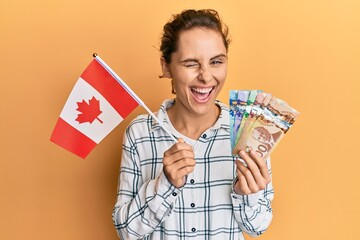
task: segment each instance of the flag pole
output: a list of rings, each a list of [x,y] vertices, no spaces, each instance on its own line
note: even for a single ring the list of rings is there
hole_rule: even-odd
[[[158,123],[163,129],[166,132],[166,134],[167,132],[174,142],[178,143],[177,139],[173,136],[170,132],[158,119],[153,113],[145,104],[127,85],[108,65],[95,53],[93,53],[93,57],[113,76],[125,89],[139,104],[140,105],[145,108],[145,109]]]

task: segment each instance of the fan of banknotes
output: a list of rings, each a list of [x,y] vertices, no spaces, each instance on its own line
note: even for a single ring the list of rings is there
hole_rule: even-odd
[[[244,150],[248,152],[253,149],[266,159],[280,141],[284,135],[290,128],[300,113],[283,101],[282,100],[260,90],[230,90],[230,129],[232,154],[237,157],[240,150]]]

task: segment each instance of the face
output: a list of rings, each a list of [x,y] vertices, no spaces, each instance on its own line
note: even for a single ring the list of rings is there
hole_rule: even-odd
[[[271,139],[271,135],[267,130],[263,128],[258,127],[254,129],[252,133],[253,138],[263,143],[270,143]]]
[[[167,64],[163,59],[161,60],[164,76],[172,79],[176,93],[176,101],[175,108],[182,113],[187,113],[199,115],[203,115],[212,111],[216,108],[214,103],[225,82],[227,71],[227,53],[221,35],[216,31],[204,28],[195,28],[180,33],[177,51],[171,54],[171,63]]]

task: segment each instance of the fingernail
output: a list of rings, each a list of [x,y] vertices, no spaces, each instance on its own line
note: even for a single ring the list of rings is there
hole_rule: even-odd
[[[261,154],[258,152],[254,150],[252,150],[252,154],[255,156],[261,157]]]
[[[240,151],[240,156],[245,156],[245,151],[243,150]]]

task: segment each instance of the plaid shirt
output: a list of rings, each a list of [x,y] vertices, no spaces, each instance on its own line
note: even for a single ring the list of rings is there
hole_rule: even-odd
[[[226,105],[216,102],[221,108],[221,113],[215,125],[204,132],[200,138],[193,144],[196,162],[195,170],[187,176],[186,183],[182,188],[176,188],[169,182],[164,174],[162,165],[163,153],[175,143],[154,119],[149,115],[140,115],[130,123],[124,134],[122,157],[117,200],[113,213],[113,219],[115,227],[119,235],[123,240],[134,239],[217,239],[221,240],[230,239],[244,239],[242,232],[244,231],[253,236],[259,235],[265,231],[271,222],[272,216],[271,202],[273,198],[273,189],[271,183],[267,185],[266,189],[257,193],[248,195],[238,195],[233,190],[233,183],[236,176],[236,169],[230,148],[229,110]],[[166,113],[166,109],[173,104],[173,100],[166,100],[156,114],[158,118],[171,132],[176,138],[183,137],[173,128]],[[267,163],[270,171],[270,162],[268,158]]]

